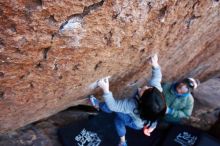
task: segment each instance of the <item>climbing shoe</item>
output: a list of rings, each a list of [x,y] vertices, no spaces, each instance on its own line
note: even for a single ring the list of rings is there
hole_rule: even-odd
[[[89,97],[90,102],[92,105],[93,106],[97,109],[99,109],[99,104],[100,102],[99,101],[95,96],[91,95]]]
[[[120,142],[118,146],[127,146],[126,140],[125,142]]]

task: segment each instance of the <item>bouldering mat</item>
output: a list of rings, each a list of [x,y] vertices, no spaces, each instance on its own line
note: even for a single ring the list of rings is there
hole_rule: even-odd
[[[220,146],[220,144],[216,139],[202,131],[196,128],[190,127],[192,126],[177,125],[173,125],[171,129],[167,132],[167,136],[162,145],[163,146]]]
[[[58,132],[60,138],[64,146],[118,146],[119,138],[116,132],[114,124],[114,113],[109,114],[101,112],[97,115],[77,123],[71,124],[59,129]],[[126,135],[128,146],[220,146],[220,144],[218,140],[208,135],[203,131],[189,126],[179,125],[172,125],[169,129],[165,130],[157,129],[153,131],[150,137],[144,135],[142,130],[136,130],[126,127],[127,132]]]
[[[64,146],[117,146],[119,141],[119,138],[116,132],[114,124],[114,114],[102,113],[102,112],[97,115],[87,120],[82,121],[76,124],[69,125],[59,129],[58,133],[61,140]],[[150,137],[144,135],[142,131],[143,130],[135,130],[127,127],[127,132],[126,136],[127,142],[129,146],[156,146],[158,143],[164,136],[164,131],[155,130]]]

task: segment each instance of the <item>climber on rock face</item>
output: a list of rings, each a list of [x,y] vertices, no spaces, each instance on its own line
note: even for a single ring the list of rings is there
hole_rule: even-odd
[[[163,91],[165,98],[167,106],[166,115],[164,119],[165,122],[172,123],[181,123],[182,119],[186,119],[190,117],[191,116],[194,104],[194,100],[192,94],[191,96],[191,92],[195,89],[196,89],[199,84],[199,80],[197,80],[193,78],[186,78],[177,82],[171,83],[163,83],[162,85]]]
[[[163,118],[165,114],[166,110],[165,98],[162,93],[161,81],[162,77],[161,71],[160,67],[158,63],[158,57],[159,56],[155,55],[151,57],[150,63],[152,66],[152,76],[150,80],[149,84],[139,89],[134,97],[118,100],[114,98],[112,93],[109,89],[109,82],[108,78],[104,78],[98,81],[98,86],[102,89],[104,93],[103,97],[105,102],[100,103],[94,96],[90,96],[90,100],[93,106],[105,112],[110,113],[115,112],[115,124],[116,130],[120,138],[119,146],[127,146],[125,138],[126,130],[126,126],[138,130],[143,129],[144,135],[150,136],[151,132],[156,128],[158,119]]]

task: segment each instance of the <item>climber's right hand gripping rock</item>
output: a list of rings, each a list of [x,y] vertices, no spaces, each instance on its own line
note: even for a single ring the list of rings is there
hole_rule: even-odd
[[[101,89],[102,87],[103,92],[105,93],[109,93],[109,77],[106,77],[101,79],[98,81],[98,85]]]

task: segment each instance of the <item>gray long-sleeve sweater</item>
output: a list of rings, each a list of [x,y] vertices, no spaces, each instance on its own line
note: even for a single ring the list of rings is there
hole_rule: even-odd
[[[137,103],[134,98],[128,98],[120,100],[115,99],[113,96],[112,92],[108,92],[110,93],[104,93],[103,97],[104,97],[105,102],[110,110],[114,112],[120,112],[125,114],[129,114],[133,120],[137,127],[141,128],[139,129],[143,128],[145,122],[146,124],[146,122],[150,123],[150,121],[144,121],[140,118],[139,114],[134,113],[134,110],[137,109]],[[152,75],[150,80],[148,84],[152,87],[156,87],[158,90],[162,92],[163,88],[162,90],[161,83],[162,75],[160,67],[159,67],[154,68],[153,66],[152,71]],[[158,122],[155,122],[151,124],[151,128],[156,127],[157,123]]]

